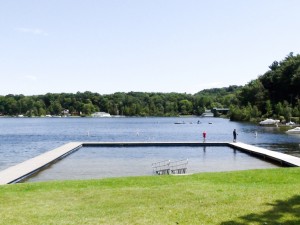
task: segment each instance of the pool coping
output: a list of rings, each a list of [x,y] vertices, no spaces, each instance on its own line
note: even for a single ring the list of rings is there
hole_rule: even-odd
[[[40,155],[25,161],[16,165],[0,171],[0,185],[8,184],[17,183],[44,169],[46,167],[50,165],[83,147],[164,147],[187,146],[201,147],[206,146],[221,146],[230,147],[250,154],[261,158],[266,159],[288,166],[300,167],[300,158],[286,154],[269,150],[251,145],[240,142],[169,142],[71,142],[57,148],[44,153]]]

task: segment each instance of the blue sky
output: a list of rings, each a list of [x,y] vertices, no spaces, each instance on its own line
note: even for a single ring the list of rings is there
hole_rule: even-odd
[[[274,60],[280,61],[289,53],[299,54],[300,44],[300,1],[296,0],[205,0],[62,0],[0,0],[0,95],[13,94],[31,95],[51,93],[72,93],[90,91],[105,94],[134,91],[151,92],[166,92],[195,93],[203,89],[233,85],[244,85],[267,71]]]

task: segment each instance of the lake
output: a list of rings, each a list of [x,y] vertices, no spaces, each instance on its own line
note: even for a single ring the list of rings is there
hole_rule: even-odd
[[[0,118],[0,170],[4,169],[62,145],[69,142],[77,141],[81,142],[96,141],[106,141],[110,142],[133,141],[198,141],[202,142],[202,132],[206,130],[207,136],[207,142],[214,141],[232,141],[232,134],[233,128],[237,130],[238,135],[237,139],[242,142],[289,154],[300,157],[300,135],[289,135],[285,133],[287,128],[265,127],[261,127],[254,124],[244,123],[232,122],[227,119],[217,118],[183,117],[159,118],[155,117],[147,118],[126,118]],[[221,158],[227,151],[216,149],[207,149],[205,155],[214,158]],[[150,160],[154,161],[161,158],[159,153],[165,152],[171,156],[182,150],[159,149],[156,156]],[[103,149],[102,153],[106,151],[114,156],[115,160],[120,160],[124,157],[115,150],[109,149]],[[75,158],[87,150],[82,149],[61,161],[67,163],[67,159]],[[194,149],[185,149],[186,152],[191,151],[187,156],[191,161]],[[141,158],[148,158],[141,148],[138,152],[142,154]],[[200,150],[201,154],[197,156],[199,160],[203,160],[203,150]],[[137,149],[132,152],[129,148],[127,153],[136,154]],[[99,160],[106,157],[99,155],[95,157]],[[195,170],[206,171],[206,169],[202,169],[195,166]],[[214,169],[221,166],[217,164],[213,164]],[[96,151],[92,147],[87,151]],[[230,158],[234,157],[231,149]],[[155,152],[155,148],[150,151]],[[94,163],[90,159],[89,163]],[[238,153],[235,157],[239,157]]]

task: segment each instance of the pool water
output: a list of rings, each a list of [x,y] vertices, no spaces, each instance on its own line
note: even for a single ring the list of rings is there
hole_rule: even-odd
[[[228,147],[182,147],[84,147],[75,152],[32,177],[27,180],[27,182],[74,179],[88,179],[112,177],[153,175],[152,163],[167,160],[176,161],[188,158],[187,173],[227,171],[268,168],[274,168],[279,166]]]

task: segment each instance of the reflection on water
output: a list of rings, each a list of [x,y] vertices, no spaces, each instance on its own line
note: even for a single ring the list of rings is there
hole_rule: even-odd
[[[258,159],[236,150],[226,147],[107,147],[86,147],[81,149],[36,175],[28,180],[29,182],[51,180],[100,178],[109,177],[131,176],[144,175],[152,175],[151,163],[167,160],[175,161],[183,159],[188,159],[187,173],[207,172],[218,171],[226,171],[277,167],[277,165]]]

